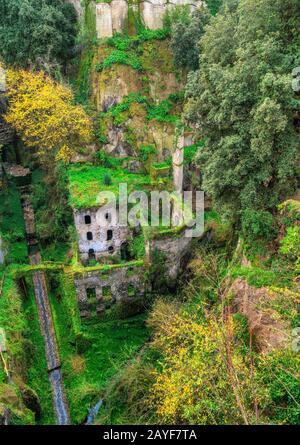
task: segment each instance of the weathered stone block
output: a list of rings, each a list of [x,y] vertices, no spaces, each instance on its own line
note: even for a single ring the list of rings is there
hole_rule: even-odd
[[[162,28],[163,24],[163,18],[165,11],[165,0],[152,0],[150,1],[145,1],[141,3],[141,11],[144,23],[147,28],[151,29],[155,29]]]
[[[110,4],[106,3],[98,3],[96,6],[96,25],[97,37],[100,38],[110,37],[113,35],[112,18],[111,8]]]
[[[95,291],[97,303],[96,312],[98,315],[102,315],[106,309],[117,303],[129,303],[133,298],[137,299],[142,297],[145,291],[143,268],[139,267],[130,267],[126,266],[108,271],[104,274],[99,271],[95,271],[80,275],[77,275],[74,280],[81,317],[86,317],[91,315],[90,304],[88,296],[88,289]],[[107,292],[109,288],[109,297],[105,296],[104,288]],[[129,295],[129,290],[133,291],[133,295]]]
[[[111,5],[112,27],[113,32],[116,32],[121,33],[125,28],[128,15],[128,5],[126,1],[127,0],[113,0],[110,5]]]

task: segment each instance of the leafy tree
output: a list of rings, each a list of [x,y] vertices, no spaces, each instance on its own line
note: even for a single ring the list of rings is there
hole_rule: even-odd
[[[212,15],[215,15],[219,10],[223,2],[223,0],[206,0],[206,3]]]
[[[90,120],[80,106],[73,105],[73,96],[70,90],[64,86],[55,82],[43,72],[35,73],[24,71],[11,71],[7,72],[7,81],[9,101],[9,108],[6,115],[6,120],[12,125],[23,142],[36,157],[39,164],[45,172],[39,185],[34,186],[36,206],[36,220],[37,232],[41,239],[58,239],[67,238],[67,228],[71,218],[71,213],[67,203],[67,193],[65,168],[63,164],[68,161],[72,155],[90,142],[92,133]]]
[[[45,70],[52,70],[60,64],[65,64],[70,56],[74,46],[76,34],[76,13],[73,6],[61,0],[1,0],[0,7],[0,57],[8,64],[26,68],[29,67],[41,68]]]
[[[209,10],[205,7],[199,8],[190,13],[186,6],[182,6],[174,9],[174,11],[169,12],[165,21],[166,25],[170,24],[171,32],[171,45],[174,56],[174,62],[176,66],[190,70],[196,70],[199,65],[199,54],[198,43],[204,32],[205,25],[209,22],[210,16]]]
[[[199,128],[199,137],[206,139],[206,145],[201,151],[198,161],[203,174],[203,189],[224,209],[230,210],[237,216],[242,209],[273,209],[283,195],[290,193],[297,184],[299,169],[299,138],[295,124],[299,111],[300,102],[291,85],[293,68],[299,64],[299,51],[300,35],[299,31],[300,5],[298,1],[292,0],[242,0],[238,2],[230,0],[216,17],[212,19],[200,44],[200,69],[195,73],[190,74],[187,90],[186,118]]]
[[[91,141],[91,123],[81,106],[72,105],[73,96],[71,91],[66,87],[54,81],[43,72],[35,73],[24,71],[16,71],[10,70],[7,74],[8,93],[10,104],[5,120],[12,125],[26,146],[37,150],[39,161],[46,169],[52,168],[54,159],[68,161],[75,151],[80,149]]]

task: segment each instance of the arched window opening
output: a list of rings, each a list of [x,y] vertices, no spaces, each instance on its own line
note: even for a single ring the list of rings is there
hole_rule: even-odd
[[[91,224],[91,216],[89,215],[85,215],[84,220],[85,220],[85,224]]]
[[[111,254],[114,253],[114,249],[113,246],[111,246],[108,248],[108,252]]]
[[[87,240],[90,240],[88,241],[93,240],[93,236],[92,232],[87,232]]]
[[[107,233],[107,241],[108,241],[112,240],[113,236],[113,231],[112,230],[108,230]]]
[[[91,260],[95,260],[96,258],[94,249],[89,249],[88,256],[89,254],[89,259]]]

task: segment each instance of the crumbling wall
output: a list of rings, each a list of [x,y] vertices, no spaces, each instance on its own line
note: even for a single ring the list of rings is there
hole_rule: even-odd
[[[165,264],[169,280],[176,280],[179,274],[181,268],[185,259],[188,255],[190,249],[192,238],[186,237],[185,234],[185,229],[179,234],[173,235],[173,236],[154,239],[151,239],[147,242],[146,251],[149,257],[150,261],[155,251],[162,253],[165,259]]]
[[[96,313],[99,315],[103,314],[105,310],[110,308],[117,303],[129,303],[134,299],[141,298],[145,291],[143,267],[133,266],[125,266],[120,268],[101,271],[95,271],[75,275],[74,280],[80,313],[81,317],[85,318],[92,315],[92,304],[95,303],[89,300],[88,290],[94,290],[96,295]],[[105,295],[105,291],[108,291],[109,295]]]

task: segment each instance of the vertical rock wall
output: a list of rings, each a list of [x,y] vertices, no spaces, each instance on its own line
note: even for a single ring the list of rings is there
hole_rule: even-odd
[[[112,22],[112,12],[111,5],[107,3],[96,4],[96,26],[97,34],[98,38],[106,37],[110,37],[113,35]]]
[[[152,0],[150,1],[146,1],[142,2],[140,6],[141,10],[141,15],[146,27],[150,29],[157,29],[162,28],[163,24],[163,17],[167,7],[167,4],[165,0]]]
[[[122,32],[125,28],[128,15],[128,5],[126,1],[127,0],[113,0],[110,5],[111,6],[112,26],[112,31],[115,32]]]
[[[129,4],[128,0],[113,0],[109,3],[96,3],[96,25],[98,38],[111,37],[114,32],[122,32],[127,27]],[[202,0],[148,0],[142,1],[130,6],[138,8],[141,20],[148,29],[158,29],[162,27],[163,23],[163,17],[168,8],[171,8],[177,5],[189,5],[193,9],[202,5]]]
[[[148,256],[150,262],[152,261],[152,257],[155,251],[158,251],[164,255],[164,259],[168,277],[165,277],[175,281],[178,277],[181,268],[185,258],[189,254],[192,238],[185,237],[185,228],[182,232],[177,236],[173,236],[160,239],[154,239],[147,241],[146,246],[146,253]]]

